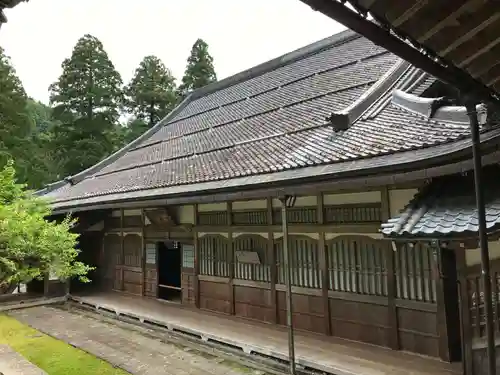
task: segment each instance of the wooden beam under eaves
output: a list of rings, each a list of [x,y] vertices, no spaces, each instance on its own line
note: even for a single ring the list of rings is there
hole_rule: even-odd
[[[483,30],[493,24],[495,24],[494,28],[500,28],[498,21],[500,20],[500,12],[492,12],[490,8],[485,5],[481,10],[471,15],[468,15],[466,21],[451,29],[446,28],[446,32],[441,32],[439,43],[436,43],[436,52],[441,56],[445,56],[457,48],[461,45],[474,37]],[[428,44],[435,46],[431,39]]]
[[[470,12],[477,7],[479,1],[484,1],[482,0],[469,0],[464,2],[464,0],[455,0],[437,1],[433,0],[426,9],[424,17],[415,17],[408,26],[403,28],[405,32],[409,33],[417,42],[422,43],[426,41],[448,26],[459,26],[457,19]]]
[[[407,1],[399,1],[394,4],[391,8],[387,10],[386,17],[389,22],[395,27],[399,27],[400,26],[411,18],[425,6],[429,3],[429,0],[420,0],[414,2],[410,7]]]

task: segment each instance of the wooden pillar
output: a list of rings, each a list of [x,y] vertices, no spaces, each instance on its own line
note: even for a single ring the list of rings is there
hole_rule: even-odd
[[[462,342],[462,359],[463,369],[465,374],[473,374],[472,353],[472,334],[468,291],[467,278],[467,268],[465,254],[466,249],[456,246],[455,248],[457,272],[458,276],[459,293],[460,303],[461,336]]]
[[[235,314],[235,304],[234,283],[235,253],[234,255],[233,237],[232,224],[233,220],[232,209],[232,202],[227,202],[227,215],[228,235],[228,247],[229,279],[228,286],[229,290],[230,312],[231,316]]]
[[[120,242],[121,250],[120,248],[121,257],[120,255],[121,261],[121,278],[120,287],[119,289],[123,291],[124,289],[124,268],[123,268],[125,264],[125,253],[124,246],[125,248],[124,240],[125,242],[124,227],[124,209],[120,209]]]
[[[439,355],[442,360],[450,362],[455,361],[460,359],[461,344],[460,343],[460,312],[459,297],[460,289],[458,285],[457,261],[455,251],[449,247],[446,243],[437,243],[434,248],[437,259],[436,269],[437,283],[436,287],[437,295],[437,317],[439,340]]]
[[[273,213],[272,198],[268,197],[267,200],[267,221],[269,230],[268,231],[268,249],[270,256],[271,268],[270,283],[271,303],[271,307],[273,311],[272,319],[274,323],[279,323],[277,300],[276,284],[277,282],[277,265],[274,247],[274,233],[272,229],[273,223]]]
[[[141,294],[143,297],[146,293],[146,253],[145,232],[145,228],[146,224],[145,219],[145,213],[144,209],[141,209],[141,248],[142,246],[141,259],[142,274],[141,285]]]
[[[387,320],[388,318],[389,336],[389,347],[394,350],[400,350],[399,334],[397,308],[396,304],[397,292],[397,281],[396,277],[395,252],[394,250],[399,251],[401,245],[397,245],[396,243],[387,241],[384,248],[387,274],[387,287],[388,309]],[[391,214],[390,203],[389,190],[386,186],[381,189],[381,217],[383,223],[390,219]]]
[[[322,278],[322,299],[323,303],[324,325],[324,332],[327,336],[332,334],[331,327],[330,311],[328,291],[329,291],[329,272],[328,267],[327,254],[325,242],[325,234],[323,230],[318,231],[319,239],[318,243],[319,249],[319,257],[320,267]],[[323,195],[321,192],[317,197],[317,219],[318,225],[322,226],[324,223],[324,202]]]
[[[200,253],[198,237],[198,228],[197,230],[198,222],[198,206],[196,203],[194,206],[194,214],[193,221],[194,225],[193,236],[193,241],[195,253],[194,266],[194,292],[195,306],[200,309],[200,290],[199,279],[200,257]]]
[[[43,282],[44,290],[43,295],[44,293],[44,297],[48,297],[49,295],[49,274],[47,271],[44,275]]]

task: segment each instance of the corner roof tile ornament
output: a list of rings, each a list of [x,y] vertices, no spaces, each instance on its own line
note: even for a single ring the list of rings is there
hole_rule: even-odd
[[[395,105],[408,111],[429,119],[460,124],[469,124],[469,118],[465,106],[444,106],[439,108],[429,117],[432,112],[433,103],[443,98],[429,98],[421,97],[399,90],[394,90],[392,96],[392,103]],[[479,104],[476,108],[478,115],[479,124],[482,125],[486,124],[487,120],[487,110],[485,105]]]

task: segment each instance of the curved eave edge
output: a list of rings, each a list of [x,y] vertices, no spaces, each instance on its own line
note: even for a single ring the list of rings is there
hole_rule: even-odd
[[[438,231],[430,233],[420,232],[403,232],[399,233],[391,232],[384,232],[382,229],[380,232],[382,233],[385,239],[398,241],[397,240],[405,241],[418,240],[425,240],[453,238],[468,238],[472,237],[476,238],[478,234],[478,231],[465,230],[463,231],[458,231],[440,232]],[[490,235],[500,230],[500,223],[497,223],[487,228],[487,235]]]
[[[35,195],[40,196],[47,194],[68,185],[74,185],[91,175],[96,173],[105,167],[114,162],[136,146],[146,139],[150,137],[165,125],[182,110],[183,110],[192,99],[192,94],[190,94],[173,110],[164,118],[155,125],[140,136],[114,153],[93,166],[72,176],[67,177],[62,180],[47,185],[45,188],[35,192]]]
[[[437,109],[431,118],[429,116],[431,112],[432,104],[441,98],[424,98],[399,90],[394,90],[392,96],[392,103],[401,108],[420,116],[437,121],[448,122],[463,124],[469,124],[469,119],[466,108],[463,106],[444,106]],[[487,116],[487,110],[485,105],[479,103],[476,108],[479,124],[482,125],[486,124]]]
[[[471,159],[464,152],[470,152],[470,138],[419,150],[401,153],[325,165],[259,175],[215,181],[202,182],[195,184],[153,188],[121,193],[115,193],[56,202],[52,205],[57,212],[65,212],[77,207],[88,206],[92,207],[103,204],[160,199],[170,200],[169,204],[181,204],[185,197],[199,197],[204,195],[227,191],[249,191],[257,189],[261,186],[275,185],[276,192],[290,188],[294,184],[303,184],[307,178],[309,184],[314,180],[322,180],[330,179],[340,180],[348,178],[370,178],[376,175],[401,173],[405,175],[414,171],[431,168],[425,175],[417,173],[415,179],[425,179],[450,173],[440,173],[440,166],[445,166],[449,160],[459,164],[452,173],[462,172],[472,169]],[[488,147],[488,153],[484,155],[483,165],[492,164],[498,160],[498,151],[500,147],[497,142],[500,137],[500,129],[494,129],[482,135],[482,147]],[[374,159],[376,166],[371,165]],[[393,170],[398,167],[398,171]]]

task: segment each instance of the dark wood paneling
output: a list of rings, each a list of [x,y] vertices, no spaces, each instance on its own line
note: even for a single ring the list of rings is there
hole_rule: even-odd
[[[144,293],[146,296],[153,297],[157,297],[157,283],[158,285],[157,276],[157,272],[156,265],[146,265],[145,272],[145,276],[144,278],[145,282]]]
[[[334,336],[352,340],[364,342],[381,346],[389,346],[389,330],[387,324],[387,317],[388,311],[387,306],[335,299],[330,298],[330,312],[332,331]]]
[[[273,316],[275,311],[272,307],[272,298],[270,289],[264,289],[241,286],[234,286],[235,311],[235,315],[250,319],[252,319],[267,322],[272,322],[275,320]]]
[[[403,350],[431,356],[435,357],[439,357],[439,347],[437,319],[437,314],[434,312],[413,310],[401,308],[397,308],[397,314],[399,326],[398,328],[400,347]]]
[[[223,313],[230,314],[231,310],[230,301],[230,289],[228,283],[220,283],[205,281],[200,280],[199,284],[200,304],[200,308],[214,311]]]
[[[296,329],[304,330],[319,333],[324,333],[324,311],[321,296],[316,296],[297,294],[293,294],[292,298],[293,324]],[[286,293],[279,291],[277,293],[278,317],[278,323],[286,326]]]
[[[182,299],[182,303],[189,305],[195,305],[195,281],[196,281],[194,268],[183,268],[181,277]]]

